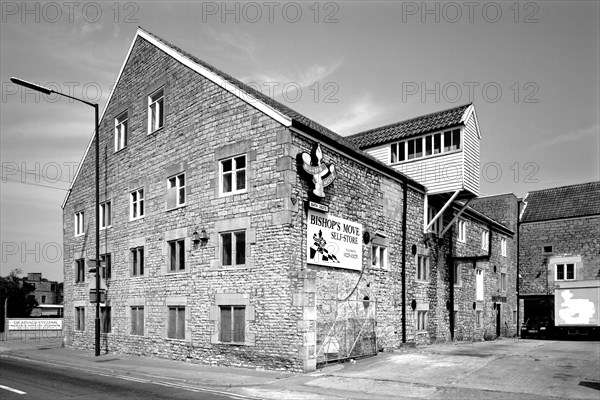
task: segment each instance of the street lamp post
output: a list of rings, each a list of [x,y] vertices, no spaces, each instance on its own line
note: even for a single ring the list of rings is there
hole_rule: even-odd
[[[99,109],[97,103],[93,103],[74,97],[65,94],[46,87],[42,86],[16,78],[9,79],[15,84],[49,95],[53,93],[58,95],[72,99],[90,106],[94,107],[95,111],[95,190],[95,196],[96,210],[95,215],[96,219],[95,224],[96,250],[96,266],[95,271],[96,291],[95,289],[96,303],[95,330],[95,356],[100,356],[100,276],[99,272],[100,266],[100,235],[99,230],[100,218],[99,195],[99,183],[100,179],[99,174]]]

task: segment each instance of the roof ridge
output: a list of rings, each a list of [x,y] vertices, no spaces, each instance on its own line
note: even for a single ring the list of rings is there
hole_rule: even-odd
[[[573,188],[579,186],[584,186],[589,185],[600,184],[600,181],[591,181],[589,182],[579,183],[577,184],[567,185],[549,188],[541,189],[529,192],[530,194],[543,192],[547,192],[551,191],[564,189],[569,188]]]
[[[437,111],[407,119],[392,123],[380,126],[363,131],[357,133],[352,135],[346,136],[348,138],[369,133],[373,131],[379,130],[396,126],[410,122],[416,120],[435,116],[436,115],[459,109],[464,107],[468,107],[473,104],[473,101],[468,103],[462,104],[458,106],[452,107],[442,110]]]

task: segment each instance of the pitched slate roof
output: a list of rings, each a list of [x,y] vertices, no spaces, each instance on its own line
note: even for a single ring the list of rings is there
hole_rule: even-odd
[[[529,192],[524,201],[526,204],[521,218],[521,222],[529,222],[540,221],[596,215],[600,215],[600,181],[561,187]]]
[[[455,126],[463,123],[463,117],[465,112],[472,103],[471,103],[421,116],[407,120],[376,128],[352,135],[347,137],[348,140],[355,144],[358,148],[363,149],[390,142],[400,139],[430,132],[449,127]]]

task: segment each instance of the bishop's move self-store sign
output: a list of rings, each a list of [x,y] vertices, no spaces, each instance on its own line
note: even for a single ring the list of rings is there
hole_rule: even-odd
[[[362,270],[362,236],[363,232],[361,224],[309,209],[307,217],[307,263],[324,266],[357,270]]]

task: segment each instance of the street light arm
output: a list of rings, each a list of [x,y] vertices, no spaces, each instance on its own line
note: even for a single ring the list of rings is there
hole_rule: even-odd
[[[10,78],[11,82],[24,87],[49,95],[53,93],[75,100],[93,107],[97,107],[97,103],[92,103],[76,97],[71,96],[37,84],[33,83],[18,78],[12,77],[14,78]]]

